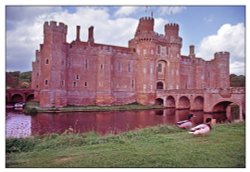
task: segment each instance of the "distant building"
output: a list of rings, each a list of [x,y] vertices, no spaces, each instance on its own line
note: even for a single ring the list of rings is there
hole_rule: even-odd
[[[62,107],[68,105],[101,105],[124,104],[135,102],[142,104],[155,104],[158,92],[170,90],[204,90],[208,88],[229,88],[229,52],[218,52],[214,54],[214,60],[206,61],[195,55],[195,47],[190,45],[189,56],[181,55],[182,39],[179,35],[179,25],[171,23],[165,25],[165,35],[159,34],[154,31],[154,18],[150,17],[143,17],[139,21],[134,37],[129,42],[128,47],[124,47],[95,43],[94,38],[94,27],[91,26],[88,31],[88,41],[80,41],[80,26],[76,26],[76,39],[69,44],[66,39],[67,31],[67,25],[53,21],[44,23],[44,41],[40,46],[40,50],[36,50],[36,58],[32,65],[33,69],[32,74],[32,87],[35,91],[35,99],[40,100],[40,107]]]

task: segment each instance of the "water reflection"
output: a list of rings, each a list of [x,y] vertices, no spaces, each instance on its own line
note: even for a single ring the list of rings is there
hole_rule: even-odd
[[[6,122],[6,137],[25,137],[33,135],[39,135],[53,133],[62,133],[66,130],[70,128],[74,129],[77,133],[93,131],[103,135],[111,133],[115,134],[118,133],[139,128],[143,128],[160,124],[166,124],[173,125],[178,121],[187,119],[187,114],[192,113],[196,116],[193,120],[193,122],[195,125],[199,124],[203,122],[205,117],[202,111],[191,112],[188,110],[163,109],[161,110],[147,110],[133,111],[91,112],[80,112],[58,113],[40,113],[34,116],[27,116],[23,114],[17,114],[10,112],[7,113]],[[218,118],[221,118],[221,116],[226,116],[225,115],[219,115]]]

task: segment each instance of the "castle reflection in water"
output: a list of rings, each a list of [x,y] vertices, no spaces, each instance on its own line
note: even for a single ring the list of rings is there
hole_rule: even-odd
[[[222,122],[226,121],[226,114],[204,114],[203,111],[197,111],[191,112],[188,110],[161,109],[159,110],[149,110],[127,111],[120,111],[98,112],[80,112],[58,113],[40,113],[34,116],[28,116],[22,113],[8,112],[6,119],[6,137],[14,137],[18,138],[22,137],[26,137],[34,135],[40,135],[53,133],[57,133],[61,134],[70,129],[73,129],[74,133],[95,132],[102,135],[109,134],[115,134],[131,130],[162,124],[174,125],[178,121],[187,119],[187,114],[192,113],[196,116],[193,120],[194,124],[198,124],[203,123],[206,118],[212,115],[214,120],[215,118],[217,122]]]

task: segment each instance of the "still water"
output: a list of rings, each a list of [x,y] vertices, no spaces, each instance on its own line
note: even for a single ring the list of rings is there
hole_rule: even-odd
[[[34,116],[29,116],[22,113],[13,111],[7,112],[6,121],[6,137],[16,137],[14,138],[26,137],[34,135],[40,135],[54,133],[63,133],[71,128],[75,133],[79,133],[88,132],[92,131],[102,135],[109,134],[115,134],[131,130],[162,124],[174,125],[178,121],[187,119],[187,115],[192,112],[196,117],[192,119],[195,125],[203,123],[204,119],[209,116],[209,114],[205,114],[201,111],[191,112],[187,110],[163,109],[161,110],[149,110],[127,111],[94,112],[80,112],[58,113],[39,113]],[[221,114],[214,117],[219,119],[216,121],[224,120],[226,114]]]

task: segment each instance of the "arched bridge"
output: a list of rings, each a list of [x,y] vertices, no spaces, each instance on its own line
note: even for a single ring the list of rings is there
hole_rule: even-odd
[[[7,89],[6,92],[6,101],[7,105],[9,103],[26,102],[31,100],[34,99],[34,90],[32,89]]]
[[[172,107],[178,109],[202,110],[206,113],[223,112],[227,112],[227,114],[230,110],[229,106],[233,105],[237,105],[239,108],[239,120],[243,120],[243,116],[245,112],[245,88],[243,87],[229,87],[231,88],[223,89],[217,89],[187,90],[158,90],[157,93],[156,104],[161,104],[168,108]]]

